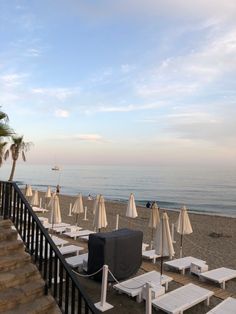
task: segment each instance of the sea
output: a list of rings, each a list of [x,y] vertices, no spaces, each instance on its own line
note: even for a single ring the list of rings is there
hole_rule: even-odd
[[[156,201],[160,208],[166,208],[174,210],[179,210],[184,204],[191,212],[222,215],[225,216],[236,217],[236,168],[226,167],[199,167],[155,166],[128,166],[62,165],[59,171],[52,170],[53,165],[32,165],[25,163],[18,163],[16,169],[14,179],[21,188],[27,184],[31,184],[33,189],[37,189],[41,191],[46,191],[47,186],[51,186],[53,191],[58,183],[61,188],[61,194],[76,195],[81,192],[85,196],[89,194],[93,196],[97,194],[103,194],[105,199],[113,201],[127,202],[131,192],[134,193],[136,203],[143,206],[149,201]],[[7,180],[9,176],[11,168],[11,164],[4,164],[0,169],[0,180]]]

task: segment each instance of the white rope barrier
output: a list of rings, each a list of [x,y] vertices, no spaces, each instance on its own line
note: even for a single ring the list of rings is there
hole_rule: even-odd
[[[87,278],[90,277],[91,277],[97,274],[101,271],[102,271],[103,267],[102,266],[99,270],[93,273],[88,275],[87,273],[87,275],[79,273],[72,269],[72,271],[78,275],[78,276]]]
[[[142,288],[146,285],[144,284],[140,285],[136,287],[131,287],[133,288],[123,285],[125,284],[120,283],[108,268],[109,275],[110,274],[116,283],[120,285],[120,286],[125,288],[127,289],[134,290]]]

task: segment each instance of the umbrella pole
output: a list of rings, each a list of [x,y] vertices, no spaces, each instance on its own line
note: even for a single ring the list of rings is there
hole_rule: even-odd
[[[161,247],[161,265],[160,274],[161,272],[160,280],[161,282],[163,270],[163,215],[162,217],[162,225],[161,223],[162,231],[162,237],[161,241],[162,239],[161,244],[162,242]]]
[[[183,234],[181,234],[181,239],[180,243],[181,241],[180,246],[180,258],[182,258],[183,244]]]
[[[153,229],[152,227],[151,234],[151,240],[150,247],[152,250],[153,246]]]

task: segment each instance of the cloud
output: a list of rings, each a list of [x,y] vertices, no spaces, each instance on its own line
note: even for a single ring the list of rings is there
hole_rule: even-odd
[[[60,101],[64,101],[68,99],[73,96],[81,94],[80,93],[80,89],[79,87],[61,88],[56,87],[54,88],[35,88],[31,89],[32,94],[37,94],[41,96],[54,98]]]
[[[67,110],[60,109],[56,109],[58,110],[55,110],[55,116],[57,117],[64,118],[68,118],[70,114],[69,113]]]
[[[140,105],[132,104],[128,104],[124,106],[100,106],[89,109],[85,109],[87,110],[85,112],[88,114],[99,112],[106,112],[110,113],[115,112],[128,112],[146,110],[151,110],[155,109],[160,108],[162,104],[160,103],[152,103],[148,104]]]
[[[10,73],[8,74],[4,74],[0,76],[0,80],[5,87],[14,87],[18,85],[21,85],[25,79],[25,78],[29,76],[28,74],[24,73]]]
[[[93,83],[105,83],[109,82],[109,81],[111,77],[113,72],[112,68],[108,68],[103,70],[99,73],[97,73],[92,76],[90,80]]]
[[[134,65],[126,64],[122,64],[121,67],[121,72],[124,73],[128,73],[132,71],[136,68]]]
[[[32,48],[28,48],[25,53],[25,56],[33,57],[37,57],[41,56],[41,51],[40,49]]]
[[[60,136],[56,138],[58,139],[69,140],[73,140],[85,142],[103,142],[105,141],[101,135],[97,134],[71,134],[73,135]]]

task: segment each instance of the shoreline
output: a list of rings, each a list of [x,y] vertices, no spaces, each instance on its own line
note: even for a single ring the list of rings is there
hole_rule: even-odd
[[[188,211],[188,213],[199,215],[215,216],[231,218],[235,218],[236,220],[236,211],[234,216],[234,214],[221,213],[217,212],[210,212],[205,210],[201,210],[197,211],[198,210],[192,210],[187,207]],[[127,205],[128,201],[128,199],[117,199],[105,198],[105,204],[106,202],[123,205]],[[179,212],[181,208],[171,208],[161,207],[160,209],[164,211],[176,212],[178,213]],[[150,208],[146,208],[145,205],[141,204],[142,201],[136,200],[136,206],[139,207],[143,208],[147,210]],[[59,194],[66,197],[78,197],[75,195],[73,195],[61,193]],[[83,200],[86,200],[87,196],[83,195]],[[93,200],[89,202],[93,202],[95,197],[93,195]],[[39,192],[44,193],[46,192],[39,191]]]

